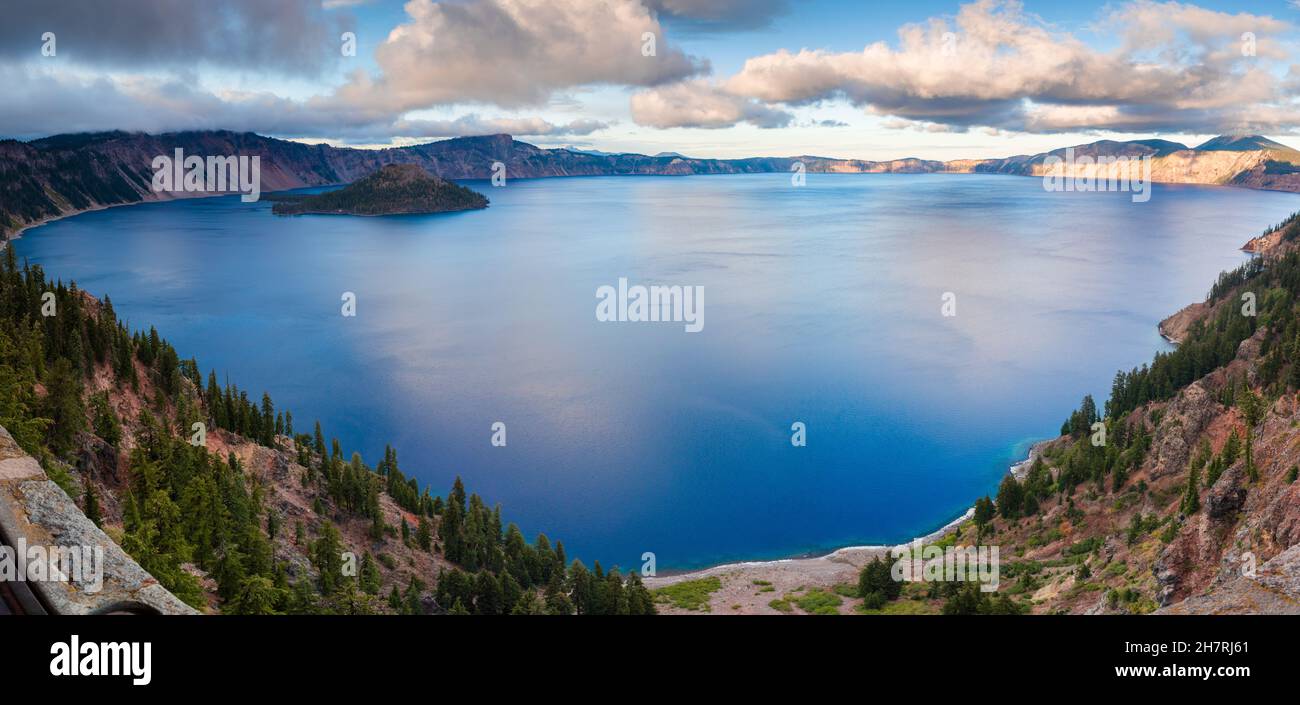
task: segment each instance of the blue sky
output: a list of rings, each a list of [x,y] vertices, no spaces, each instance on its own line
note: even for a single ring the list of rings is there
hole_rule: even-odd
[[[1262,132],[1285,141],[1299,128],[1297,45],[1300,10],[1288,0],[1167,2],[950,1],[866,2],[843,0],[449,0],[295,0],[176,4],[163,14],[149,1],[16,0],[10,23],[0,29],[0,80],[11,87],[9,103],[0,107],[0,135],[28,139],[53,132],[119,128],[150,131],[226,127],[309,141],[376,147],[503,130],[542,146],[570,145],[611,151],[674,152],[720,157],[811,154],[878,159],[1006,156],[1102,138],[1134,139],[1157,136],[1193,143],[1220,132]],[[337,45],[342,31],[356,32],[357,55],[341,56]],[[48,31],[58,36],[55,56],[41,55],[39,39]],[[641,39],[647,31],[656,38],[656,55],[644,57]]]

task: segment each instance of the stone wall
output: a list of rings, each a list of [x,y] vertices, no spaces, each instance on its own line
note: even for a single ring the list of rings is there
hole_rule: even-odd
[[[68,580],[30,579],[25,583],[40,601],[46,611],[56,614],[101,614],[119,612],[177,614],[196,614],[195,610],[176,598],[120,548],[110,537],[86,517],[64,490],[48,478],[38,462],[23,451],[4,428],[0,426],[0,541],[11,547],[25,546],[49,554],[53,548],[74,549],[82,555],[95,555],[102,550],[101,572],[93,574],[87,565],[81,576],[68,576]],[[15,561],[25,560],[27,556],[17,555]]]

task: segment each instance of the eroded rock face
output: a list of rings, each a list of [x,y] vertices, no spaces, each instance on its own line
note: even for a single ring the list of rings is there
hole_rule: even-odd
[[[1222,408],[1199,382],[1195,382],[1180,392],[1168,406],[1155,433],[1151,456],[1154,460],[1150,472],[1153,479],[1185,470],[1191,455],[1202,433],[1213,419],[1222,413]]]
[[[1223,473],[1207,495],[1205,511],[1210,518],[1221,521],[1231,519],[1245,506],[1247,495],[1245,472],[1241,462],[1233,466]]]
[[[1170,605],[1202,587],[1233,576],[1241,561],[1231,537],[1244,532],[1237,526],[1239,515],[1246,506],[1248,495],[1247,480],[1243,462],[1239,462],[1224,472],[1206,494],[1202,511],[1186,519],[1173,541],[1164,548],[1152,568],[1158,587],[1155,601],[1162,606]]]
[[[1222,540],[1229,530],[1202,513],[1188,518],[1179,530],[1174,540],[1165,547],[1151,568],[1157,583],[1156,602],[1163,606],[1184,598],[1191,590],[1212,580],[1218,572]]]
[[[1289,548],[1256,568],[1254,577],[1238,573],[1233,578],[1213,587],[1204,594],[1191,597],[1177,604],[1160,609],[1158,613],[1171,614],[1300,614],[1300,544]]]
[[[127,479],[121,470],[117,450],[106,442],[91,434],[82,434],[82,446],[78,454],[77,467],[80,472],[111,486],[119,488],[124,487]]]

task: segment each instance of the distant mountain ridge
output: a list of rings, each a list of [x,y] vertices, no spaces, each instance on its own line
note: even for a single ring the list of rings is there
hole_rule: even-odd
[[[1207,141],[1195,148],[1202,151],[1274,151],[1296,153],[1294,149],[1265,137],[1256,135],[1223,135]]]
[[[152,191],[152,158],[182,149],[186,155],[221,156],[234,155],[261,156],[261,188],[264,192],[353,182],[389,164],[413,164],[443,179],[486,179],[492,177],[494,164],[503,164],[507,179],[569,176],[730,174],[790,172],[798,162],[810,173],[991,173],[1030,176],[1042,175],[1047,157],[1064,155],[1065,150],[997,159],[938,161],[912,158],[878,161],[807,156],[712,159],[684,157],[671,152],[658,155],[614,154],[540,148],[503,134],[455,138],[412,146],[375,150],[313,145],[232,131],[190,131],[155,135],[119,131],[55,136],[26,142],[0,140],[0,237],[6,238],[36,224],[86,210],[131,203],[208,195]],[[1151,156],[1153,180],[1157,182],[1211,184],[1300,192],[1300,152],[1261,136],[1222,136],[1193,149],[1167,140],[1101,141],[1075,147],[1076,156]]]

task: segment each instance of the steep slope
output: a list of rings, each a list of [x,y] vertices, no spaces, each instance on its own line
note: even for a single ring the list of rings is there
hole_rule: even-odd
[[[356,452],[348,459],[337,441],[327,444],[319,423],[311,434],[293,431],[293,415],[263,394],[259,405],[233,384],[219,385],[214,371],[204,383],[195,359],[184,360],[155,330],[131,332],[115,315],[110,301],[95,299],[75,286],[51,283],[39,266],[19,268],[9,247],[0,260],[0,425],[61,491],[48,494],[75,498],[84,514],[140,565],[126,586],[157,584],[199,611],[248,614],[305,613],[653,614],[654,606],[637,576],[568,561],[562,544],[539,534],[531,543],[493,507],[455,481],[448,495],[435,495],[402,472],[392,447],[371,467]],[[76,505],[55,513],[27,511],[34,536],[61,533]],[[0,491],[0,515],[19,514],[16,495]],[[14,479],[7,460],[0,469],[0,480],[30,481],[33,467]],[[48,298],[56,315],[42,313]]]
[[[1175,352],[1158,355],[1151,365],[1118,374],[1106,410],[1106,444],[1093,447],[1089,424],[1099,418],[1084,411],[1090,400],[1067,423],[1062,437],[1042,446],[1040,460],[1019,493],[1035,499],[1031,512],[1020,505],[995,522],[996,541],[1017,554],[1015,591],[1028,595],[1035,612],[1144,612],[1162,608],[1181,613],[1300,612],[1300,420],[1300,325],[1295,302],[1300,294],[1300,257],[1294,240],[1284,240],[1265,250],[1265,256],[1221,277],[1204,303],[1194,305],[1161,325],[1182,342]],[[1261,302],[1254,316],[1242,308],[1242,296],[1249,291]],[[1294,232],[1300,220],[1293,218],[1275,231]],[[1016,495],[1004,486],[998,510]]]

